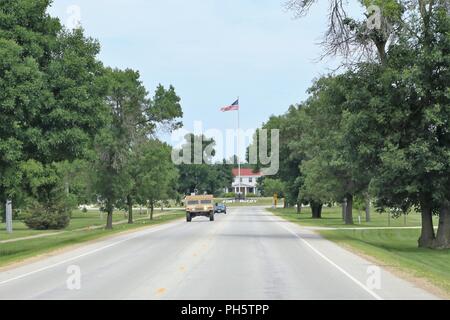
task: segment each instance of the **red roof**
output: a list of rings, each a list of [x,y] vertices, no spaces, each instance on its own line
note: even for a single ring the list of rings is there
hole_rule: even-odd
[[[253,172],[253,169],[241,168],[241,176],[251,176],[260,177],[263,175],[259,172]],[[232,173],[234,177],[235,177],[239,176],[239,172],[238,174],[239,169],[237,168],[233,168]]]

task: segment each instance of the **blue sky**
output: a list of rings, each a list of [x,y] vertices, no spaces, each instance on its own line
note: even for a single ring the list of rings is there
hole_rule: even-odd
[[[308,17],[294,20],[292,12],[287,12],[283,6],[284,0],[85,0],[54,0],[50,13],[61,18],[63,23],[68,24],[71,16],[68,10],[72,4],[80,8],[81,23],[87,35],[99,40],[102,46],[100,58],[107,66],[139,70],[143,81],[149,91],[153,92],[158,83],[174,85],[182,100],[185,128],[191,132],[195,121],[202,121],[205,129],[212,128],[223,130],[236,127],[236,113],[219,113],[220,106],[232,103],[239,95],[241,103],[241,128],[246,129],[257,128],[272,115],[284,113],[291,104],[298,103],[306,98],[305,92],[315,78],[327,72],[336,65],[336,61],[316,62],[321,50],[317,44],[326,28],[327,1],[318,1]]]

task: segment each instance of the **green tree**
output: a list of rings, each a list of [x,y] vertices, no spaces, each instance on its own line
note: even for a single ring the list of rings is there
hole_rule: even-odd
[[[314,218],[320,218],[323,202],[329,199],[329,196],[324,197],[323,187],[320,187],[320,193],[305,188],[305,176],[301,166],[307,159],[307,149],[303,140],[305,135],[308,130],[313,130],[308,126],[316,126],[313,120],[308,124],[306,112],[307,104],[302,104],[289,107],[288,112],[280,116],[272,116],[267,123],[265,123],[261,128],[269,131],[277,128],[280,132],[279,152],[280,156],[280,171],[275,175],[270,178],[282,181],[284,186],[283,195],[285,199],[285,206],[289,206],[296,205],[299,214],[301,210],[302,204],[310,204],[312,209],[312,214]],[[259,131],[255,135],[253,145],[249,147],[258,149],[259,141]],[[259,170],[261,166],[259,162],[259,149],[256,168],[254,169]],[[260,188],[265,188],[262,184]],[[271,139],[269,134],[269,140]]]
[[[272,145],[270,132],[273,130],[279,130],[279,172],[270,178],[279,179],[285,184],[284,196],[285,200],[285,206],[292,206],[296,205],[299,214],[303,203],[307,204],[309,199],[300,193],[304,181],[304,177],[300,167],[301,163],[306,159],[306,153],[301,144],[305,130],[305,112],[303,104],[290,106],[287,112],[280,116],[272,116],[260,129],[267,130],[268,136],[268,153]],[[260,170],[262,166],[260,162],[259,147],[261,130],[258,129],[254,137],[252,145],[248,149],[247,153],[249,158],[252,147],[257,153],[256,165],[254,165],[254,170]]]
[[[91,166],[91,165],[94,160],[90,157],[86,159],[78,159],[72,162],[67,161],[61,162],[55,164],[58,175],[60,178],[64,187],[64,192],[74,198],[77,205],[95,203],[96,201],[95,193],[92,184],[92,177],[96,174]]]
[[[95,184],[98,196],[102,204],[102,209],[108,213],[106,229],[111,229],[113,212],[115,208],[128,208],[130,222],[132,222],[132,216],[133,198],[136,192],[136,183],[134,173],[136,169],[133,164],[133,157],[140,147],[157,129],[159,125],[167,127],[171,130],[179,127],[181,123],[176,120],[183,115],[179,102],[180,98],[176,95],[173,86],[166,90],[163,86],[159,85],[153,99],[146,98],[148,94],[140,79],[139,73],[128,69],[124,71],[107,69],[109,89],[107,99],[110,110],[110,124],[97,139],[97,150],[96,169],[98,173]]]
[[[179,156],[183,158],[183,163],[179,164],[178,167],[180,174],[179,193],[184,194],[189,194],[195,191],[201,194],[206,193],[218,195],[227,187],[232,183],[232,166],[223,161],[222,163],[213,163],[215,141],[202,135],[196,136],[192,133],[185,136],[186,141],[181,150],[177,150]]]
[[[0,148],[2,152],[0,159],[0,199],[13,198],[21,182],[23,164],[33,160],[42,164],[49,177],[56,173],[53,163],[82,157],[95,135],[104,123],[103,118],[105,109],[102,76],[103,67],[96,57],[99,51],[99,43],[84,37],[82,30],[64,31],[58,19],[50,17],[46,12],[50,2],[44,0],[32,1],[28,0],[14,1],[7,1],[0,2],[0,37],[2,56],[0,84],[1,88],[0,105],[2,116],[0,120]],[[46,191],[39,187],[39,192],[50,194],[52,188],[58,188],[57,184],[46,183]],[[45,195],[34,195],[41,199]]]
[[[271,197],[275,194],[277,194],[281,199],[284,195],[285,189],[285,184],[279,179],[264,178],[262,182],[262,191],[263,195],[267,197]]]
[[[448,191],[449,163],[448,151],[450,147],[450,140],[448,126],[450,116],[448,107],[450,103],[447,84],[450,80],[449,66],[450,38],[450,19],[445,7],[438,5],[439,1],[421,10],[422,19],[417,19],[414,24],[415,35],[406,33],[391,50],[387,66],[383,73],[379,86],[383,86],[385,103],[376,111],[385,118],[388,111],[390,116],[384,125],[390,130],[385,137],[384,147],[380,154],[382,164],[372,187],[377,192],[378,204],[381,208],[395,207],[405,212],[414,207],[422,211],[422,230],[418,245],[422,247],[450,248],[450,221],[448,206],[449,195]],[[439,214],[440,218],[438,231],[435,235],[432,219],[432,214]],[[418,33],[418,46],[410,39],[417,37]]]
[[[303,166],[303,171],[306,176],[305,181],[304,192],[316,198],[326,197],[330,200],[341,200],[346,197],[347,204],[344,218],[346,224],[353,224],[353,214],[352,209],[353,197],[367,189],[371,178],[371,166],[372,162],[368,161],[372,155],[371,151],[371,133],[363,130],[361,135],[355,135],[348,129],[353,128],[364,129],[363,125],[367,126],[367,122],[358,119],[358,109],[368,102],[368,96],[364,94],[365,90],[357,81],[358,77],[351,72],[339,76],[323,78],[317,81],[314,86],[310,89],[311,97],[308,101],[306,110],[307,118],[305,126],[309,129],[305,131],[303,143],[309,159]],[[322,126],[314,125],[320,123],[327,124]]]
[[[39,110],[39,99],[38,94],[43,86],[43,78],[38,65],[34,59],[30,57],[24,58],[21,57],[23,49],[13,41],[0,38],[0,55],[2,58],[0,61],[0,112],[2,116],[0,118],[0,200],[2,204],[8,199],[14,198],[19,190],[22,174],[20,170],[20,163],[26,157],[24,147],[26,136],[24,132],[24,126],[27,121],[27,112],[35,113]]]
[[[140,131],[141,135],[131,147],[129,158],[129,163],[127,167],[128,175],[131,179],[126,199],[126,205],[128,213],[128,223],[133,224],[133,206],[140,190],[137,189],[138,183],[138,177],[142,170],[139,163],[136,158],[142,145],[146,143],[149,137],[155,134],[158,130],[162,130],[168,132],[178,129],[182,126],[182,122],[179,120],[183,114],[180,103],[180,99],[177,95],[173,86],[169,86],[168,90],[163,85],[158,85],[153,97],[149,102],[144,111],[145,119],[139,125],[145,124],[145,130]],[[174,189],[169,192],[163,192],[160,196],[160,200],[167,200],[168,195],[176,197]]]
[[[21,169],[27,182],[25,188],[27,192],[31,197],[29,201],[29,209],[30,213],[26,216],[24,221],[27,226],[33,229],[43,230],[52,229],[63,229],[69,225],[71,212],[77,205],[76,198],[66,191],[67,187],[66,182],[59,173],[60,167],[57,163],[51,165],[46,165],[34,160],[30,160],[23,164]]]
[[[110,120],[108,125],[97,138],[96,145],[98,156],[95,163],[97,173],[94,184],[96,192],[102,205],[101,209],[107,212],[107,220],[106,229],[112,229],[112,219],[114,208],[123,207],[125,202],[125,198],[131,189],[133,184],[127,168],[129,156],[133,146],[136,142],[146,131],[146,126],[144,112],[146,105],[148,105],[147,92],[139,79],[139,73],[128,69],[124,71],[107,69],[109,90],[107,101],[110,108]]]
[[[176,198],[176,193],[178,178],[178,170],[171,160],[171,156],[172,150],[170,146],[157,140],[149,140],[139,146],[136,156],[136,168],[138,168],[136,178],[136,197],[139,203],[150,207],[150,219],[153,219],[154,208],[157,201],[162,201]]]
[[[351,86],[343,91],[347,100],[344,104],[343,114],[342,133],[354,148],[357,159],[346,159],[344,164],[362,164],[365,158],[371,172],[372,180],[369,187],[376,196],[378,208],[388,211],[408,212],[413,206],[422,211],[422,231],[418,246],[444,248],[449,246],[450,228],[448,214],[448,151],[448,110],[445,106],[449,105],[448,94],[449,72],[448,74],[449,29],[448,1],[418,1],[417,11],[415,7],[406,6],[407,1],[387,1],[375,3],[382,7],[384,16],[390,19],[397,27],[391,29],[395,41],[385,42],[383,53],[379,55],[382,61],[382,65],[372,64],[358,65],[348,82]],[[432,213],[439,213],[440,221],[437,236],[432,223]],[[355,182],[361,183],[361,178],[356,176]],[[313,1],[297,3],[302,6]],[[400,7],[401,15],[395,14]]]

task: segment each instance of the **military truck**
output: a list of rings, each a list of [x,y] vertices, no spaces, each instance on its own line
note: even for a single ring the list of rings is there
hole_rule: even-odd
[[[191,196],[186,196],[185,201],[186,218],[187,222],[191,222],[194,217],[200,216],[209,217],[210,221],[214,221],[214,199],[213,195],[193,195]]]

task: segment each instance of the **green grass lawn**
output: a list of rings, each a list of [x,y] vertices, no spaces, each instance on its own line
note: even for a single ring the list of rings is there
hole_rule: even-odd
[[[327,208],[329,207],[323,207],[322,219],[312,219],[310,208],[303,208],[301,214],[297,214],[295,208],[281,209],[268,209],[273,213],[282,217],[292,222],[297,222],[305,226],[310,226],[331,227],[336,228],[343,227],[350,227],[345,225],[342,219],[342,213],[341,208],[337,207]],[[361,211],[361,225],[359,223],[357,210],[354,210],[354,225],[350,226],[351,227],[405,227],[403,226],[413,227],[421,226],[421,218],[419,213],[412,213],[406,216],[406,224],[403,216],[398,218],[391,218],[386,214],[380,214],[373,211],[371,214],[371,222],[365,222],[365,213]],[[436,216],[434,219],[435,226],[437,227],[438,219]]]
[[[35,230],[31,230],[21,221],[13,221],[13,228],[14,232],[12,234],[8,234],[6,231],[6,227],[5,223],[0,223],[0,241],[30,236],[41,234],[43,233],[43,231]],[[46,231],[49,232],[55,232],[53,231]]]
[[[88,211],[86,214],[78,210],[72,213],[72,217],[69,225],[66,230],[74,230],[88,227],[97,226],[101,226],[106,224],[106,220],[107,214],[101,212],[97,210],[93,211]],[[115,212],[113,215],[113,222],[117,222],[129,219],[121,212]],[[146,216],[142,215],[138,215],[139,211],[134,211],[133,216],[134,219],[138,219]]]
[[[348,246],[389,266],[406,272],[416,277],[427,280],[436,286],[441,288],[450,296],[450,250],[443,250],[445,251],[417,248],[417,241],[420,234],[420,230],[404,229],[406,230],[397,229],[391,230],[343,230],[319,231],[319,233],[329,240]]]
[[[321,235],[330,240],[348,247],[367,256],[372,257],[379,262],[392,268],[425,280],[442,289],[450,296],[450,249],[445,251],[418,248],[417,243],[420,233],[420,229],[394,229],[354,230],[338,229],[347,227],[342,221],[340,208],[326,208],[323,213],[323,219],[319,220],[312,219],[309,209],[304,210],[303,214],[299,215],[292,209],[284,209],[270,210],[281,217],[304,226],[315,226],[339,228],[335,230],[322,230],[318,231]],[[387,216],[373,213],[371,223],[362,223],[360,227],[388,227]],[[407,226],[420,226],[420,215],[416,213],[407,217]],[[391,219],[391,227],[404,227],[404,218]],[[437,225],[437,219],[435,219],[435,225]]]
[[[181,211],[171,211],[155,217],[152,221],[148,219],[140,220],[131,225],[125,224],[115,225],[113,230],[105,230],[102,228],[98,229],[77,231],[69,230],[60,234],[45,237],[0,244],[0,266],[4,266],[11,263],[16,262],[41,254],[70,245],[82,243],[91,240],[115,234],[116,233],[166,222],[185,217],[185,213]],[[75,221],[74,225],[84,227],[88,226],[90,219],[79,218],[75,218],[71,221]],[[123,214],[117,214],[116,220],[123,220]],[[139,214],[134,217],[140,219]],[[4,233],[3,229],[0,234]],[[93,213],[88,215],[95,215]],[[76,220],[82,220],[81,222]]]
[[[80,210],[77,210],[72,213],[72,217],[69,226],[64,230],[72,230],[94,226],[100,226],[106,224],[106,214],[99,211],[89,211],[86,213],[81,212]],[[54,230],[30,230],[21,220],[17,220],[13,222],[13,233],[9,234],[5,232],[6,227],[5,223],[0,223],[0,240],[6,240],[25,237],[30,236],[46,233],[59,232]],[[116,212],[113,217],[113,222],[117,222],[125,219],[123,212]],[[136,211],[135,218],[145,217],[140,215]]]

